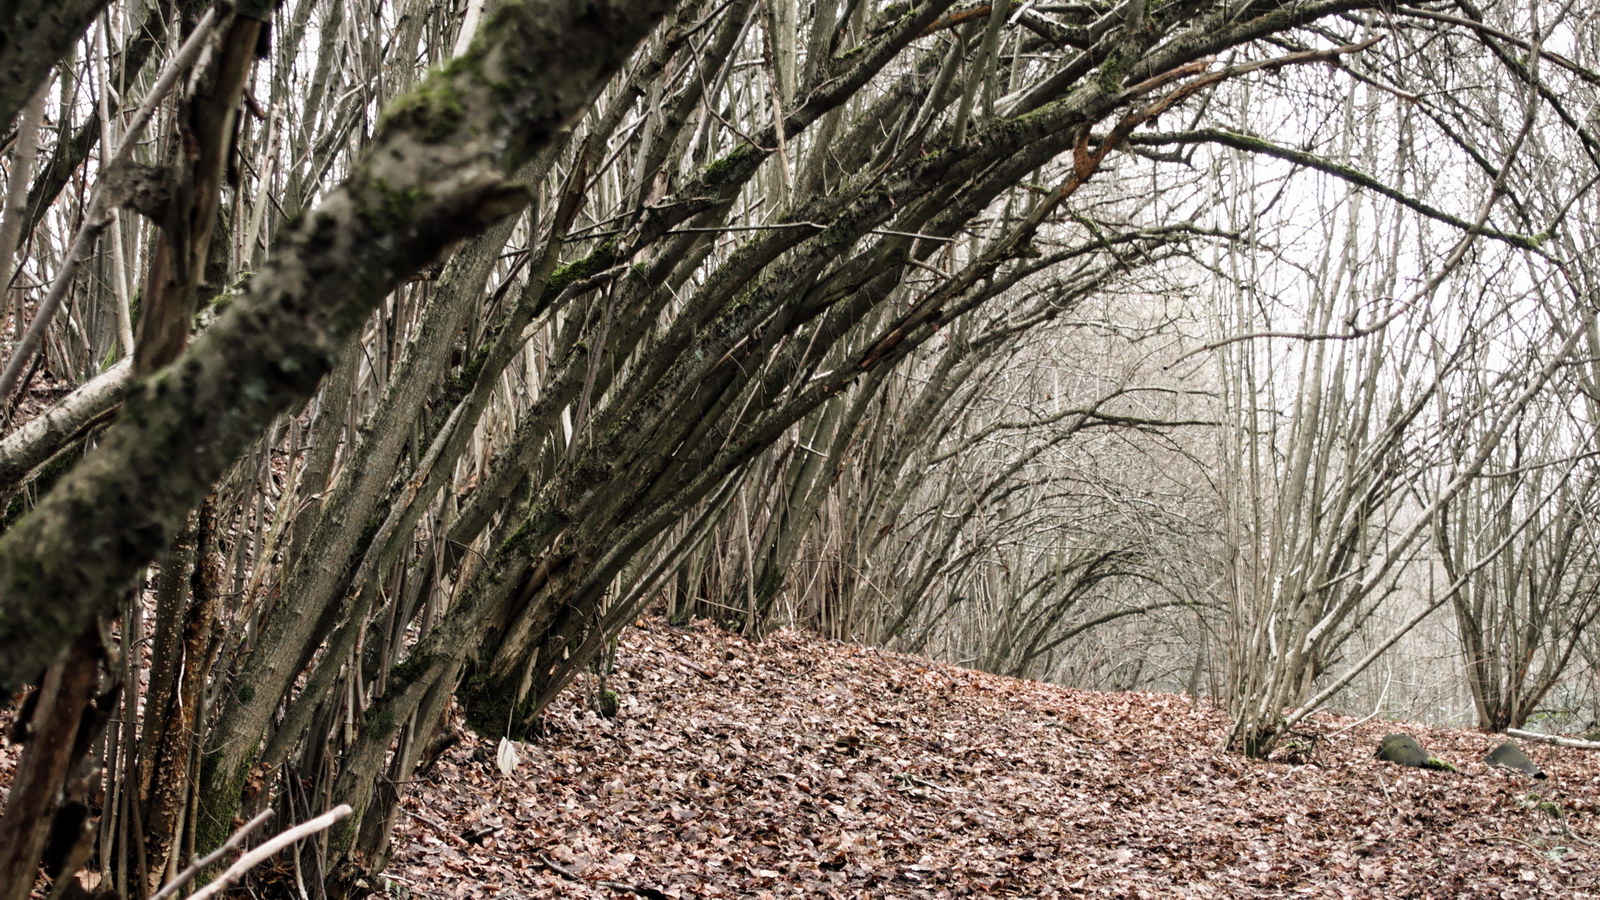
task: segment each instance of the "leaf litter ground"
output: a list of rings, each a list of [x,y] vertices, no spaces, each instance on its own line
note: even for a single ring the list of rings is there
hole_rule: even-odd
[[[506,777],[497,764],[497,738],[467,735],[411,792],[397,827],[392,897],[750,898],[1133,897],[1600,897],[1600,754],[1540,745],[1523,747],[1551,778],[1539,782],[1480,762],[1499,739],[1474,731],[1405,727],[1433,753],[1458,765],[1460,774],[1401,768],[1373,758],[1376,745],[1396,725],[1322,716],[1311,727],[1323,736],[1311,765],[1254,762],[1219,751],[1224,719],[1204,702],[1169,694],[1088,692],[1000,677],[785,631],[756,644],[705,626],[678,628],[650,619],[623,638],[610,683],[622,700],[615,720],[595,715],[581,685],[549,711],[546,737],[516,746],[518,766]]]

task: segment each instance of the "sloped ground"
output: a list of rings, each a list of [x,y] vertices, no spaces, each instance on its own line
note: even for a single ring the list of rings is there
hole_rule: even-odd
[[[1478,732],[1406,728],[1432,751],[1460,766],[1462,775],[1400,768],[1372,758],[1379,739],[1397,725],[1326,718],[1314,724],[1325,735],[1312,766],[1257,763],[1219,752],[1222,718],[1189,698],[1157,694],[1099,694],[998,677],[785,632],[756,645],[702,626],[682,630],[651,620],[624,638],[611,684],[622,696],[617,719],[599,718],[576,695],[551,712],[549,737],[517,746],[521,762],[509,778],[497,770],[495,740],[468,737],[414,790],[398,828],[391,897],[753,898],[1130,897],[1600,897],[1600,754],[1538,746],[1524,748],[1552,777],[1538,782],[1478,762],[1496,740]]]

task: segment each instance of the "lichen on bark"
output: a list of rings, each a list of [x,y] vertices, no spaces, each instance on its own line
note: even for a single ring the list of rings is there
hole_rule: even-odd
[[[132,391],[124,414],[97,449],[0,540],[0,692],[11,692],[39,671],[95,615],[115,615],[116,595],[133,573],[160,552],[227,463],[279,413],[308,396],[364,319],[386,294],[457,241],[522,207],[527,193],[509,179],[510,169],[552,142],[582,110],[671,3],[532,3],[514,0],[503,5],[476,39],[464,62],[435,72],[398,104],[351,177],[313,212],[280,233],[270,260],[245,292],[177,362]]]

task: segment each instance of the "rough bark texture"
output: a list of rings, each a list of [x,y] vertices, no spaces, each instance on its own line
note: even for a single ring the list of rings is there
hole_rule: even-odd
[[[670,4],[653,0],[642,3],[511,2],[497,11],[471,49],[390,108],[363,163],[319,208],[283,230],[273,256],[241,299],[177,361],[135,388],[104,443],[0,542],[0,692],[10,691],[37,674],[96,613],[114,614],[116,592],[139,566],[161,550],[225,466],[276,414],[308,396],[375,305],[401,281],[438,257],[449,244],[479,231],[524,202],[524,192],[508,183],[507,173],[553,139],[586,105]]]
[[[5,130],[74,41],[80,37],[94,18],[110,4],[110,0],[9,0],[0,6],[0,133]]]
[[[152,257],[134,357],[136,374],[142,376],[172,362],[187,345],[221,199],[222,185],[232,144],[237,108],[265,21],[250,16],[235,15],[229,23],[203,80],[183,101],[178,119],[182,152],[167,171],[169,201],[162,217],[161,234]]]
[[[61,140],[26,194],[23,235],[31,234],[41,219],[98,144],[103,130],[97,109],[90,112],[69,138]],[[205,0],[163,0],[147,12],[120,52],[113,57],[110,68],[130,79],[137,78],[167,39],[169,20],[190,21],[198,17]]]
[[[98,721],[91,701],[98,683],[97,643],[93,635],[85,633],[73,644],[72,651],[46,674],[27,711],[31,741],[17,771],[4,815],[0,817],[0,900],[22,900],[28,896],[67,781],[82,756]]]
[[[224,781],[211,787],[226,792],[226,776],[252,755],[254,745],[300,668],[299,664],[326,632],[325,622],[335,602],[364,587],[348,584],[354,568],[350,563],[373,533],[366,523],[380,513],[378,507],[427,398],[427,389],[447,366],[455,334],[462,326],[467,304],[453,302],[453,294],[479,294],[491,262],[506,237],[501,225],[494,228],[500,240],[477,239],[478,245],[457,255],[448,267],[444,285],[422,315],[419,332],[425,336],[397,366],[401,374],[393,379],[352,457],[328,492],[329,500],[311,530],[304,551],[292,562],[285,576],[286,594],[300,599],[298,615],[272,617],[243,669],[249,672],[250,693],[230,692],[214,727],[212,743],[217,749],[210,775]],[[420,368],[422,377],[409,377]]]
[[[124,396],[130,384],[131,362],[124,360],[86,383],[42,414],[0,439],[0,491],[10,491],[20,484],[33,470],[42,465],[110,411]]]

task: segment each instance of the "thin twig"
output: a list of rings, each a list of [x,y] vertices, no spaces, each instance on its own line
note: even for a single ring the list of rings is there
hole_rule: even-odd
[[[0,209],[0,317],[9,311],[8,293],[13,273],[11,266],[22,233],[22,222],[26,214],[26,190],[10,189]],[[44,115],[46,89],[42,86],[24,108],[16,130],[17,140],[7,185],[26,185],[29,181],[37,154],[40,128]],[[20,302],[17,307],[17,321],[21,321],[22,307]]]
[[[552,860],[548,857],[544,855],[540,855],[537,860],[547,868],[559,875],[570,880],[576,881],[581,883],[585,880],[575,871]]]
[[[273,810],[269,808],[262,811],[230,835],[223,845],[203,858],[199,857],[194,858],[190,865],[168,882],[153,896],[151,900],[163,900],[174,893],[184,884],[190,881],[200,872],[240,845],[249,835],[273,816]]]
[[[1344,728],[1328,736],[1327,740],[1338,738],[1371,720],[1379,715],[1383,708],[1383,704],[1390,686],[1393,680],[1393,673],[1392,668],[1375,704],[1372,712]]]
[[[455,835],[450,829],[435,819],[409,809],[401,807],[400,811],[404,814],[412,818],[422,822],[442,834],[449,835]]]
[[[322,815],[287,830],[244,855],[212,882],[189,896],[187,900],[208,900],[238,881],[251,869],[270,858],[286,846],[304,839],[325,829],[350,815],[353,810],[348,804],[340,804]]]
[[[1566,56],[1549,50],[1483,22],[1438,11],[1397,7],[1394,11],[1400,15],[1431,20],[1456,25],[1479,32],[1483,36],[1495,38],[1511,44],[1529,53],[1535,53],[1570,71],[1591,84],[1600,83],[1600,75],[1584,67]]]
[[[590,882],[572,869],[555,862],[545,855],[539,855],[538,862],[564,878],[583,884],[590,884],[623,893],[628,893],[656,900],[668,900],[669,895],[655,888],[608,880]]]
[[[962,793],[961,789],[944,786],[922,778],[914,776],[907,776],[908,780],[935,790],[946,793]]]
[[[49,323],[65,298],[78,269],[89,256],[99,235],[111,221],[110,179],[125,166],[145,127],[166,96],[178,82],[179,77],[198,58],[217,19],[214,9],[208,11],[159,78],[131,120],[111,162],[101,173],[82,223],[45,299],[40,304],[33,319],[0,377],[0,401],[10,397],[24,368],[38,349]]]
[[[1377,782],[1384,795],[1386,801],[1394,813],[1398,813],[1399,810],[1381,772],[1376,773]]]

